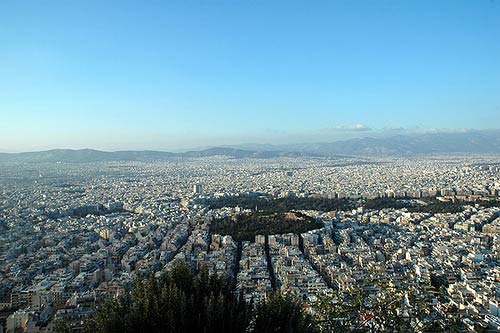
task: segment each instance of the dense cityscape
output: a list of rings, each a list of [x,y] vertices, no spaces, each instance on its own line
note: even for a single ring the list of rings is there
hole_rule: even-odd
[[[0,333],[467,333],[500,333],[500,7],[500,0],[376,0],[372,1],[206,0],[139,1],[135,0],[0,0]]]
[[[453,320],[464,330],[489,329],[493,331],[500,329],[500,206],[498,202],[500,187],[500,160],[496,155],[397,158],[283,158],[261,159],[218,156],[199,158],[177,158],[161,162],[117,161],[94,163],[0,163],[0,286],[1,332],[52,332],[61,327],[79,333],[100,304],[127,292],[137,278],[144,279],[152,272],[157,277],[183,262],[194,272],[207,269],[209,274],[226,277],[233,282],[233,292],[246,302],[256,304],[276,293],[288,295],[299,302],[306,313],[317,319],[319,330],[328,331],[337,325],[352,329],[383,331],[375,309],[378,303],[394,304],[397,315],[408,319],[415,331],[425,331],[426,324],[445,327]],[[283,219],[299,224],[311,219],[319,223],[319,227],[301,233],[255,234],[251,240],[241,240],[233,235],[216,234],[215,223],[224,219],[238,223],[237,217],[264,213],[263,208],[238,205],[238,197],[247,200],[324,200],[353,202],[353,209],[324,211],[311,208],[283,212]],[[355,319],[339,311],[359,289],[367,296]],[[459,210],[432,211],[410,207],[424,207],[432,202],[459,205]],[[371,208],[370,203],[380,198],[407,204],[409,208],[392,206]],[[237,204],[212,205],[229,198]]]

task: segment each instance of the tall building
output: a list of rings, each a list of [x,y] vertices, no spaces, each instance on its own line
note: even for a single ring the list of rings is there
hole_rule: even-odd
[[[202,185],[200,184],[197,184],[193,185],[193,194],[197,194],[198,195],[202,194]]]

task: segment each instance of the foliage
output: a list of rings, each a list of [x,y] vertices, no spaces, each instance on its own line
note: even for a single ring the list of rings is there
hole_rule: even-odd
[[[432,213],[432,214],[439,213],[458,213],[464,211],[463,203],[453,202],[431,201],[426,204],[427,205],[422,205],[409,208],[408,210],[411,212]]]
[[[214,275],[210,276],[204,267],[198,274],[192,274],[187,265],[183,264],[178,266],[158,280],[151,274],[145,283],[138,278],[133,289],[119,300],[111,300],[100,307],[92,319],[87,322],[86,331],[94,333],[99,332],[107,333],[120,332],[246,332],[251,331],[251,322],[260,328],[263,322],[267,324],[267,332],[300,332],[294,327],[304,327],[311,322],[294,302],[288,299],[280,298],[272,298],[268,303],[264,303],[255,307],[246,303],[231,292],[227,281]],[[288,325],[283,324],[286,317]],[[273,311],[267,310],[273,307]]]
[[[339,292],[333,297],[322,296],[309,310],[307,315],[299,301],[280,294],[271,295],[266,301],[256,304],[247,304],[231,292],[227,281],[214,275],[210,277],[205,267],[195,275],[184,264],[175,267],[170,273],[157,280],[152,274],[145,282],[138,279],[131,291],[118,300],[111,300],[100,307],[92,319],[88,320],[84,331],[91,333],[139,332],[333,332],[464,332],[463,317],[455,306],[445,306],[444,310],[437,311],[430,304],[430,298],[435,296],[447,298],[445,294],[422,292],[420,288],[406,284],[397,287],[373,278],[368,278],[344,293]]]
[[[483,201],[478,202],[480,205],[486,208],[496,207],[500,207],[500,198],[498,197],[495,199],[497,200]]]
[[[214,209],[226,207],[240,207],[246,209],[257,209],[264,212],[286,212],[292,210],[314,210],[323,211],[346,210],[351,209],[352,205],[350,201],[346,199],[311,198],[288,197],[272,199],[264,197],[240,196],[234,197],[223,198],[207,202],[211,209]]]
[[[379,210],[382,209],[391,208],[398,209],[407,208],[415,206],[411,201],[402,199],[388,198],[375,198],[377,199],[365,200],[362,205],[362,206],[367,209]]]
[[[409,212],[420,213],[429,213],[433,214],[438,213],[457,213],[464,210],[462,203],[447,201],[444,202],[433,199],[419,200],[425,202],[425,204],[417,203],[413,200],[407,199],[385,198],[375,198],[377,199],[367,200],[361,205],[367,209],[372,209],[377,210],[389,208],[399,209],[406,208]]]
[[[292,210],[301,210],[334,211],[338,210],[347,211],[362,206],[368,209],[378,210],[388,208],[401,209],[406,208],[410,212],[433,213],[455,213],[463,211],[463,203],[455,202],[445,202],[439,201],[434,198],[427,198],[424,200],[425,204],[419,204],[414,199],[404,198],[377,198],[364,200],[319,198],[307,197],[309,198],[287,197],[274,199],[263,197],[238,196],[209,201],[208,205],[213,209],[225,207],[240,207],[246,209],[257,209],[266,213],[285,212]],[[486,205],[497,205],[498,202],[493,201],[488,203],[483,203]]]
[[[333,297],[323,297],[314,305],[316,325],[321,331],[330,332],[414,332],[462,332],[465,328],[457,309],[449,308],[447,312],[436,312],[430,304],[430,298],[433,294],[423,294],[419,288],[406,286],[396,287],[384,283],[366,280],[362,282],[353,289],[345,293],[338,293]]]
[[[227,217],[213,222],[211,228],[212,233],[226,235],[230,235],[237,241],[245,241],[243,240],[253,241],[255,236],[259,234],[266,235],[275,234],[292,233],[299,234],[311,230],[320,228],[324,225],[310,217],[300,213],[292,213],[296,218],[290,218],[282,213],[278,213],[268,214],[259,212],[251,214],[243,214],[232,217]]]
[[[69,324],[63,321],[57,321],[54,326],[54,332],[59,333],[70,333],[71,331]]]
[[[276,294],[267,301],[257,305],[255,311],[255,320],[252,329],[255,332],[261,332],[265,333],[269,332],[314,332],[318,330],[311,316],[303,314],[303,310],[300,304],[288,297],[278,294]]]

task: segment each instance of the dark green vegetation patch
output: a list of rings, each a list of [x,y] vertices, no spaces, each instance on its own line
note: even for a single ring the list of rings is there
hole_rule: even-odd
[[[235,241],[253,241],[256,235],[262,234],[263,235],[291,233],[299,234],[310,230],[322,228],[323,224],[308,216],[297,212],[288,212],[284,213],[278,212],[272,213],[259,212],[255,213],[238,215],[217,220],[211,225],[211,232],[214,234],[231,235]]]
[[[215,209],[225,207],[240,207],[246,209],[253,209],[257,208],[259,211],[272,212],[286,212],[292,210],[315,210],[322,211],[345,210],[351,209],[352,203],[347,199],[310,198],[287,197],[274,199],[269,197],[241,196],[222,198],[207,202],[211,209]]]
[[[111,300],[101,305],[94,316],[86,322],[85,332],[99,333],[156,332],[166,333],[217,332],[317,332],[311,317],[303,312],[299,303],[287,297],[278,295],[271,296],[265,302],[258,304],[248,304],[232,292],[229,281],[214,275],[209,276],[206,268],[194,275],[185,264],[181,264],[160,279],[155,279],[152,274],[146,282],[137,279],[134,288],[117,300]],[[58,323],[57,332],[70,332],[70,328],[64,323]]]
[[[225,207],[240,207],[244,209],[251,209],[269,213],[282,212],[286,212],[292,210],[314,210],[326,212],[331,211],[348,211],[362,206],[368,209],[378,210],[388,208],[401,209],[406,208],[409,212],[432,213],[456,213],[464,210],[463,205],[472,204],[476,202],[462,202],[440,201],[433,197],[417,200],[413,198],[387,198],[363,199],[359,200],[343,198],[339,199],[319,198],[307,197],[309,198],[287,197],[274,199],[269,197],[261,196],[237,196],[233,197],[223,198],[203,202],[213,209]],[[486,207],[496,206],[500,206],[500,201],[480,201],[479,204]]]

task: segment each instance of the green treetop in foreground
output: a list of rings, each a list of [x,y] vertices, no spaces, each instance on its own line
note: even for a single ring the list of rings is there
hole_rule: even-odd
[[[291,298],[276,293],[263,302],[258,304],[246,303],[232,291],[228,281],[215,275],[210,276],[205,268],[196,274],[192,273],[184,262],[174,268],[171,272],[157,279],[151,274],[145,282],[137,278],[134,288],[117,300],[111,300],[101,305],[91,319],[87,320],[84,331],[89,333],[140,332],[279,332],[285,333],[304,332],[453,332],[463,332],[468,331],[462,322],[463,316],[455,306],[447,306],[438,312],[429,305],[432,297],[446,297],[446,293],[438,291],[428,294],[417,288],[397,287],[375,280],[361,281],[354,289],[347,293],[338,293],[331,297],[321,296],[315,304],[305,304]],[[60,321],[55,328],[55,332],[70,332],[69,326]],[[476,332],[488,332],[486,327],[474,327]]]
[[[85,330],[92,333],[101,332],[105,333],[122,332],[312,332],[316,331],[311,317],[305,314],[300,305],[288,298],[277,295],[269,298],[266,302],[259,304],[247,304],[230,290],[230,282],[216,276],[209,276],[207,270],[203,269],[197,274],[193,274],[185,264],[177,265],[170,273],[157,280],[152,274],[144,283],[138,278],[133,289],[119,300],[112,300],[102,305],[87,323]]]

